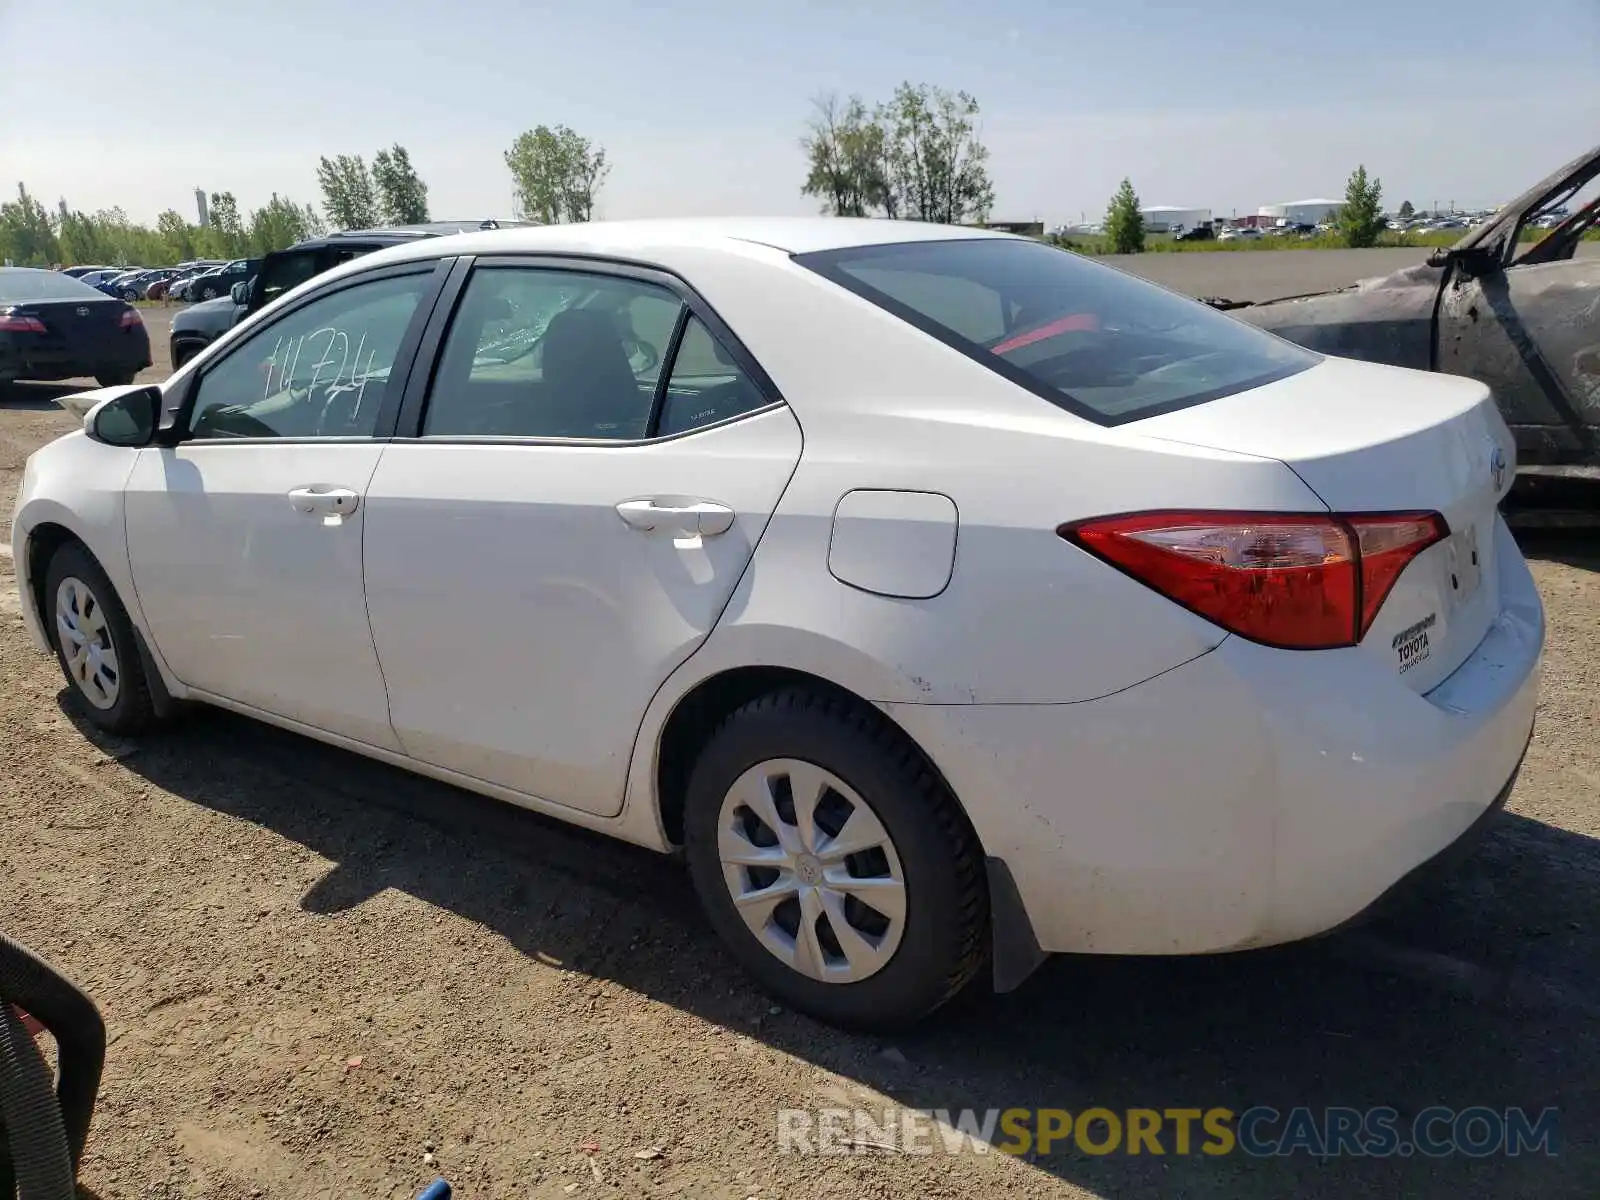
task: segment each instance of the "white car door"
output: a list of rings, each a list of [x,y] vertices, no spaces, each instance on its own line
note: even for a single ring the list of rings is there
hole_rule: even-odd
[[[697,648],[721,615],[799,458],[802,436],[792,413],[718,320],[678,285],[646,272],[482,264],[469,276],[444,341],[425,409],[385,454],[367,490],[365,548],[368,611],[389,692],[391,721],[409,755],[523,794],[606,815],[620,811],[630,751],[646,706],[663,680]]]
[[[135,586],[154,641],[175,675],[192,689],[375,746],[397,749],[365,609],[361,557],[365,493],[398,410],[398,394],[438,283],[434,262],[343,280],[241,339],[190,382],[176,418],[182,439],[142,450],[126,489],[127,542]]]

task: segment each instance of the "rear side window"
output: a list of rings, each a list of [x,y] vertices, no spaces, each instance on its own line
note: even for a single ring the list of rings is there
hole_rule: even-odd
[[[1293,375],[1319,362],[1321,357],[1201,304],[1072,253],[1026,240],[976,239],[860,247],[795,256],[797,262],[874,303],[1042,397],[1099,424],[1114,425],[1198,404]]]

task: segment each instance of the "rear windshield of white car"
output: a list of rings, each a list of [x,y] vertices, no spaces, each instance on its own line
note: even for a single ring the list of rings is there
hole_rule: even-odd
[[[1321,357],[1209,307],[1076,254],[1026,239],[976,239],[901,243],[796,255],[795,261],[876,304],[1040,396],[1099,424],[1114,425],[1192,406],[1288,377],[1315,365]]]

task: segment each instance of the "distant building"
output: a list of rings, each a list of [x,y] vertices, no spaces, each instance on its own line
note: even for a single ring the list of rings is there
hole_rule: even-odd
[[[198,223],[202,228],[209,225],[208,199],[205,190],[197,187],[194,192],[197,207]]]
[[[1027,222],[982,222],[979,227],[989,230],[1034,237],[1043,237],[1045,230],[1044,224],[1041,220]]]
[[[1344,206],[1343,199],[1310,199],[1292,202],[1261,206],[1258,210],[1258,224],[1297,224],[1314,225],[1327,221],[1335,220]]]
[[[1212,211],[1207,208],[1201,208],[1161,205],[1154,205],[1140,208],[1146,231],[1152,233],[1181,233],[1212,222]]]

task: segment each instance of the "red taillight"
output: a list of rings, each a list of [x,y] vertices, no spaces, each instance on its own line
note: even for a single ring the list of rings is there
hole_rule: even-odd
[[[142,327],[142,320],[137,310],[130,307],[124,310],[120,320],[120,327],[125,330]]]
[[[39,318],[0,308],[0,332],[25,333],[46,333],[46,328]]]
[[[1060,526],[1058,534],[1192,611],[1245,638],[1279,648],[1320,649],[1354,645],[1361,641],[1405,565],[1449,533],[1443,517],[1436,513],[1302,514],[1162,511],[1092,519]]]

